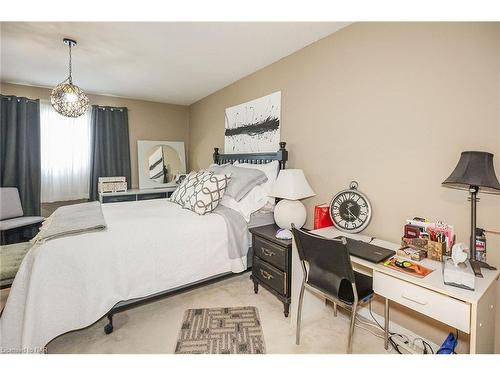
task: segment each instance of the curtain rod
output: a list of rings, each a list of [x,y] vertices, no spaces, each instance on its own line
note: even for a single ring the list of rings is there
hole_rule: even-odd
[[[33,99],[25,97],[18,97],[14,95],[8,95],[0,94],[2,97],[7,99],[8,100],[13,100],[11,99],[16,98],[19,103],[21,99],[26,99],[28,101],[35,102],[40,100],[38,99]]]
[[[92,105],[100,109],[104,110],[108,109],[112,111],[118,110],[122,112],[123,112],[124,109],[127,109],[127,107],[116,107],[108,106],[96,105]]]

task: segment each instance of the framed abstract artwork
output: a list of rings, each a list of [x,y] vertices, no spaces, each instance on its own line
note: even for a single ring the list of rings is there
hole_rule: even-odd
[[[225,109],[225,135],[224,152],[229,154],[234,153],[247,153],[274,152],[279,149],[280,135],[281,99],[281,92],[279,91],[257,99]]]

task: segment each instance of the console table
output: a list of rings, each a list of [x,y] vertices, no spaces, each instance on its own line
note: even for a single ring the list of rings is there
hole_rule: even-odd
[[[131,201],[156,199],[167,198],[176,190],[177,186],[178,185],[161,188],[147,189],[131,189],[124,192],[102,193],[99,194],[99,201],[102,203],[111,203]]]

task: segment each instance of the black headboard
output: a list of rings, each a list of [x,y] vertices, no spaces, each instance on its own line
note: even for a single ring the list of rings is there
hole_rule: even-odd
[[[260,164],[265,164],[275,160],[279,161],[279,166],[280,170],[285,169],[288,158],[288,152],[286,149],[286,142],[279,142],[280,149],[276,152],[262,153],[233,154],[219,154],[219,148],[214,148],[213,159],[214,163],[221,165],[227,163],[233,163],[237,161],[241,163]]]

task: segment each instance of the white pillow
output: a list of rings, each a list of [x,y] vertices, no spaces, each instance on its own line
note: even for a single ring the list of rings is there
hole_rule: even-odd
[[[276,198],[272,197],[268,197],[277,178],[279,170],[279,162],[275,160],[271,162],[266,164],[261,164],[239,163],[237,160],[233,165],[240,167],[247,168],[251,168],[259,170],[265,173],[268,179],[266,182],[260,185],[264,190],[268,198],[269,203],[274,204]]]
[[[237,201],[233,198],[227,195],[223,196],[220,204],[232,209],[240,213],[248,223],[250,220],[250,215],[266,206],[268,203],[269,196],[265,191],[261,183],[261,185],[256,186],[239,201]]]

